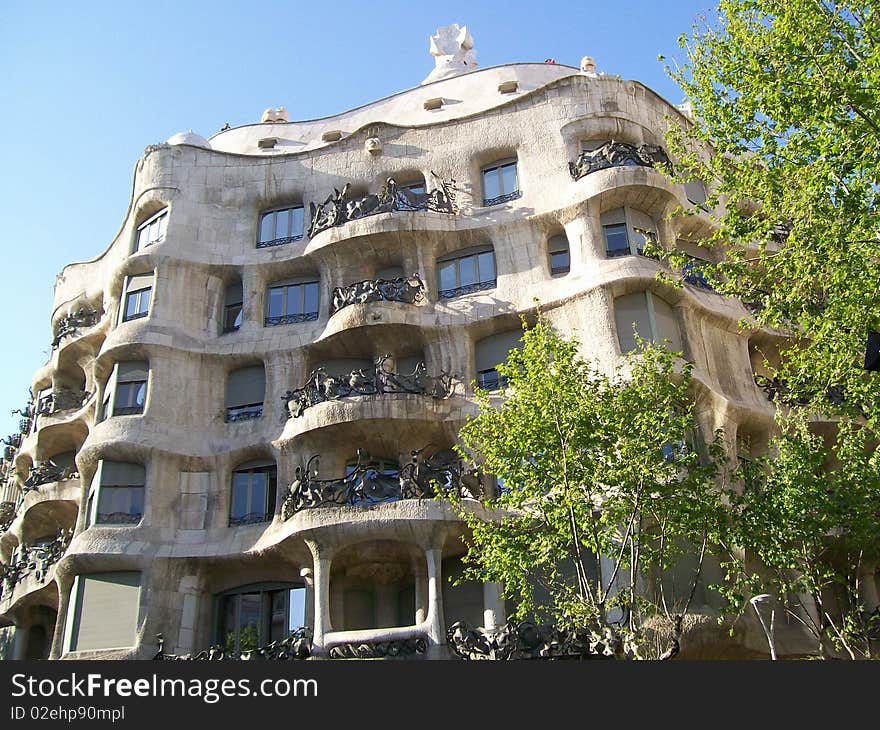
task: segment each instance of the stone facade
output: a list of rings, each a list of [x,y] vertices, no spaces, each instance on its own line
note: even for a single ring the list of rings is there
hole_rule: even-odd
[[[150,658],[162,633],[165,653],[185,654],[229,641],[232,651],[278,636],[300,619],[311,632],[315,656],[346,655],[350,647],[396,641],[430,657],[445,657],[446,628],[461,618],[490,629],[505,619],[498,585],[450,585],[446,577],[459,569],[463,525],[443,499],[400,497],[407,465],[411,476],[454,443],[458,429],[475,410],[473,382],[491,383],[492,347],[540,305],[559,330],[578,336],[585,355],[609,367],[622,356],[617,299],[646,291],[651,328],[675,327],[686,357],[693,361],[699,412],[707,430],[725,428],[733,452],[743,441],[761,442],[772,427],[772,406],[753,380],[757,349],[773,346],[774,333],[740,328],[745,308],[698,285],[666,286],[655,278],[660,263],[631,251],[609,256],[609,237],[626,229],[630,241],[649,225],[660,239],[690,247],[711,228],[705,213],[670,220],[671,211],[689,203],[687,191],[650,164],[614,164],[574,179],[569,164],[604,142],[662,146],[665,126],[681,112],[640,83],[559,64],[514,64],[476,70],[470,34],[462,29],[438,34],[434,44],[439,79],[321,121],[288,122],[285,110],[267,110],[263,122],[222,131],[208,141],[190,131],[148,148],[135,166],[131,201],[121,229],[103,255],[65,268],[56,281],[53,326],[63,327],[48,362],[33,377],[35,395],[68,388],[85,394],[81,405],[30,417],[33,425],[11,457],[4,497],[15,515],[0,539],[1,560],[12,565],[26,549],[67,528],[75,531],[61,558],[3,588],[0,620],[16,627],[13,656]],[[422,280],[425,293],[411,302],[357,296],[331,313],[336,287],[415,275]],[[389,370],[422,378],[410,391],[376,392],[350,376],[386,354]],[[74,474],[21,491],[33,467],[64,454],[75,454]],[[304,489],[304,480],[336,503],[285,511],[287,488]],[[287,401],[319,367],[316,402],[295,414]],[[132,614],[101,636],[91,615],[109,602]],[[737,655],[766,652],[764,637],[756,627],[746,632]],[[345,220],[307,235],[319,210],[340,213]],[[433,190],[452,192],[445,209],[419,203]],[[389,179],[415,196],[389,205]],[[263,394],[237,401],[232,383],[258,390]],[[450,392],[434,393],[430,378],[450,377]],[[495,488],[491,477],[480,474],[476,497]],[[317,282],[317,311],[310,310],[308,282]],[[706,657],[722,650],[705,640],[696,652]],[[277,488],[267,489],[273,465]]]

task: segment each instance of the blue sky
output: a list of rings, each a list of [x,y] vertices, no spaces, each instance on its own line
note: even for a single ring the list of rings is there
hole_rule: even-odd
[[[5,347],[0,382],[0,437],[17,429],[18,417],[8,413],[24,404],[33,372],[47,361],[51,338],[49,325],[55,276],[69,262],[92,259],[104,251],[121,226],[129,198],[133,166],[145,147],[188,128],[208,137],[224,126],[256,122],[266,107],[286,106],[292,121],[330,115],[419,84],[434,66],[428,51],[429,36],[440,26],[458,22],[471,30],[480,67],[551,58],[575,66],[583,55],[593,55],[600,70],[640,80],[675,104],[682,95],[656,58],[679,56],[677,38],[714,5],[711,0],[526,2],[348,2],[250,2],[166,0],[67,3],[35,0],[4,0],[0,5],[0,231],[4,285],[0,289]]]

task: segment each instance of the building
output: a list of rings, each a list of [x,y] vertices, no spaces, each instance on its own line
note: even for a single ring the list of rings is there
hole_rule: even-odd
[[[555,63],[516,63],[478,70],[468,30],[452,25],[431,38],[437,68],[420,86],[325,119],[291,123],[284,108],[266,110],[260,122],[223,130],[207,140],[189,131],[147,148],[135,167],[131,200],[123,225],[107,250],[92,261],[68,265],[56,280],[51,358],[32,378],[33,403],[23,412],[22,433],[8,440],[0,546],[5,569],[0,610],[10,657],[151,658],[158,650],[183,655],[218,645],[237,652],[283,639],[295,626],[309,627],[314,655],[357,656],[385,652],[447,657],[446,631],[458,619],[490,630],[505,620],[499,585],[449,584],[460,568],[462,523],[443,500],[430,499],[437,481],[477,499],[497,485],[449,452],[459,428],[475,410],[471,384],[498,388],[497,365],[520,338],[519,315],[534,313],[536,301],[559,328],[577,333],[587,355],[609,364],[633,347],[632,322],[645,338],[668,338],[694,362],[700,408],[707,429],[725,428],[732,451],[766,439],[774,411],[752,377],[773,335],[738,327],[747,310],[713,292],[699,275],[700,239],[711,230],[707,214],[669,219],[678,206],[701,206],[705,189],[672,184],[664,174],[663,131],[681,112],[640,83],[598,73],[591,58],[577,68]],[[680,289],[655,278],[660,262],[639,254],[652,236],[680,246],[697,260]],[[744,639],[752,652],[766,650],[758,629]]]

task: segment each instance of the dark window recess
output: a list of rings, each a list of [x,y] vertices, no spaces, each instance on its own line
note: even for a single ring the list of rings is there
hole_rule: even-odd
[[[550,238],[548,242],[548,253],[551,275],[561,275],[570,272],[570,256],[568,240],[566,236],[562,234]]]
[[[230,373],[227,382],[225,410],[225,419],[227,423],[236,422],[260,418],[263,414],[263,408],[265,393],[265,371],[261,365],[241,369]]]
[[[873,331],[868,333],[864,370],[875,372],[880,372],[880,332]]]
[[[491,368],[477,372],[477,383],[480,388],[489,391],[493,391],[507,386],[508,382],[506,377],[500,375],[495,368]]]
[[[608,258],[630,255],[630,247],[627,232],[627,227],[625,223],[617,224],[603,226],[606,243],[606,254]]]
[[[117,386],[113,409],[113,416],[139,414],[143,413],[146,394],[147,381],[133,381],[131,382],[121,382]]]

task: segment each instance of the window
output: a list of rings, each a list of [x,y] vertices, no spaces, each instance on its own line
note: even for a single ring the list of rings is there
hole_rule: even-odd
[[[281,245],[302,239],[304,228],[304,206],[295,206],[264,212],[261,216],[256,247],[263,248]]]
[[[68,622],[67,646],[69,651],[79,651],[130,647],[135,644],[139,609],[141,573],[132,571],[87,574],[77,576],[73,585],[72,620]]]
[[[499,161],[481,169],[483,189],[483,206],[490,206],[499,204],[519,198],[522,194],[519,188],[517,168],[516,158]]]
[[[714,288],[703,270],[704,261],[692,257],[687,261],[683,267],[682,272],[684,282],[693,286],[714,292]]]
[[[521,347],[522,330],[518,329],[492,335],[477,342],[475,348],[475,359],[478,387],[484,390],[493,391],[506,386],[507,380],[497,372],[497,365],[506,361],[510,351]]]
[[[706,211],[705,205],[707,198],[707,191],[705,183],[702,180],[696,179],[683,184],[688,201]]]
[[[134,248],[134,252],[140,251],[146,247],[162,241],[165,237],[167,222],[168,209],[165,208],[148,219],[137,228]]]
[[[240,280],[227,286],[225,291],[224,302],[223,325],[222,333],[228,333],[236,331],[240,328],[242,320],[243,310],[243,288]]]
[[[677,351],[682,349],[677,320],[672,308],[667,302],[650,292],[639,292],[634,294],[617,297],[614,301],[615,320],[620,348],[623,353],[631,352],[637,348],[633,327],[641,338],[659,343],[668,340],[672,349]]]
[[[305,625],[305,587],[296,584],[275,583],[246,586],[219,596],[219,634],[216,641],[228,651],[238,653],[255,649],[269,642],[281,640]]]
[[[116,387],[113,402],[112,416],[142,414],[144,409],[149,373],[149,366],[147,362],[122,362],[115,366]]]
[[[142,464],[105,460],[101,460],[92,485],[97,484],[97,490],[93,487],[89,498],[90,510],[94,508],[94,513],[90,515],[91,524],[137,524],[142,519],[144,510],[145,470]],[[97,507],[95,508],[95,491],[97,491]]]
[[[652,218],[646,214],[639,211],[625,207],[615,209],[602,214],[601,219],[606,245],[606,256],[610,258],[628,255],[644,255],[645,246],[648,241],[657,242],[656,227]]]
[[[548,241],[548,256],[551,275],[555,276],[567,274],[570,270],[570,256],[568,239],[565,234],[552,236]]]
[[[260,461],[241,465],[233,472],[231,503],[229,521],[230,526],[253,524],[270,521],[274,515],[276,498],[276,465],[270,461]]]
[[[122,320],[124,322],[145,317],[149,314],[149,310],[153,283],[153,273],[151,273],[127,277],[125,287],[125,293]]]
[[[317,320],[319,308],[319,281],[305,281],[303,282],[279,283],[271,286],[268,291],[267,302],[267,314],[265,318],[265,326],[271,326]]]
[[[354,474],[360,463],[361,469],[360,475],[357,479],[358,488],[351,490],[350,504],[371,504],[382,502],[396,501],[400,498],[399,475],[399,464],[397,459],[374,457],[365,463],[355,459],[349,461],[346,465],[345,474],[347,478]]]
[[[262,416],[265,390],[265,371],[263,365],[258,365],[237,370],[230,373],[227,380],[225,411],[225,422],[233,422],[254,419]]]
[[[494,252],[489,246],[475,251],[458,252],[452,256],[441,259],[437,261],[439,282],[438,286],[440,298],[451,298],[470,293],[491,289],[497,285]]]

